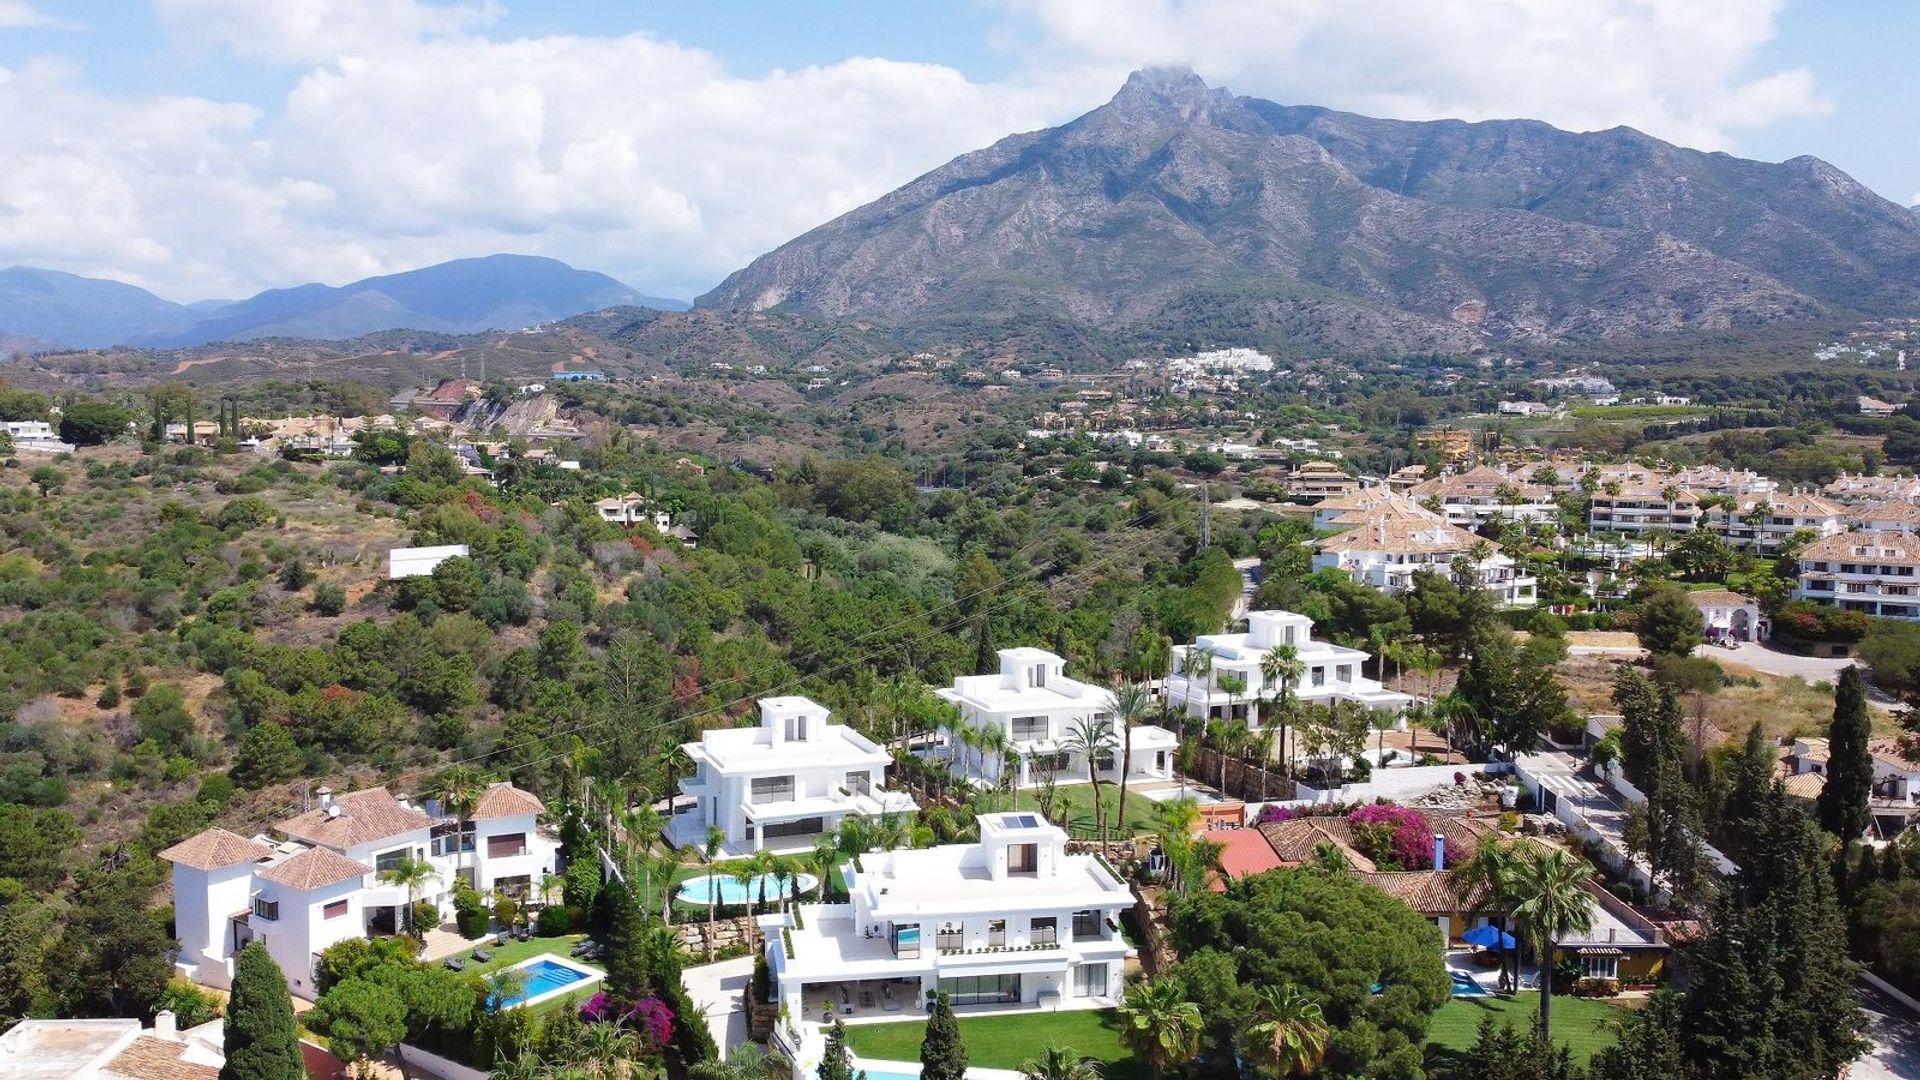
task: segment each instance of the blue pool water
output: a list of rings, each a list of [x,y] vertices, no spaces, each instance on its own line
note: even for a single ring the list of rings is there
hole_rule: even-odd
[[[761,885],[765,885],[764,895],[770,903],[791,894],[791,881],[786,875],[762,874],[746,884],[725,875],[703,875],[687,879],[676,892],[677,899],[687,903],[701,905],[709,904],[709,892],[715,904],[740,905],[758,901],[762,894]],[[802,873],[797,880],[799,892],[804,895],[809,893],[818,885],[818,877]],[[869,1080],[879,1080],[871,1075]]]
[[[1451,972],[1453,997],[1471,997],[1490,996],[1490,992],[1469,976],[1458,972]]]
[[[495,1008],[511,1008],[546,993],[571,987],[591,978],[589,974],[550,960],[543,959],[517,969],[521,972],[525,980],[524,988],[517,994],[497,1003]]]

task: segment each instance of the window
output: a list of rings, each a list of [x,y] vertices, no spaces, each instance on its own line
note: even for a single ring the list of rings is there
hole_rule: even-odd
[[[870,772],[863,770],[846,773],[845,788],[851,795],[862,796],[870,794],[872,787],[872,780]]]
[[[345,916],[348,912],[348,900],[342,899],[326,904],[323,909],[323,918],[330,920]]]
[[[1109,974],[1109,965],[1105,963],[1091,963],[1080,965],[1074,969],[1072,991],[1074,997],[1084,998],[1105,996],[1108,992]]]
[[[1311,669],[1311,685],[1315,687],[1324,687],[1326,679],[1326,671],[1324,667],[1315,667]]]
[[[1291,646],[1296,644],[1296,628],[1293,626],[1287,626],[1284,630],[1284,643]]]
[[[796,715],[785,718],[785,740],[792,742],[803,742],[808,740],[808,718],[803,715]]]
[[[949,922],[941,925],[936,935],[936,946],[940,951],[959,950],[964,949],[965,945],[964,925]]]
[[[1031,677],[1030,684],[1037,688],[1044,688],[1047,684],[1047,669],[1045,665],[1036,665],[1031,670]]]
[[[1097,940],[1104,937],[1103,919],[1100,912],[1091,910],[1083,910],[1074,913],[1072,925],[1073,941]]]
[[[1012,721],[1012,738],[1016,740],[1029,741],[1044,739],[1048,736],[1049,726],[1047,718],[1039,716],[1015,717]]]
[[[753,778],[750,783],[750,793],[749,802],[755,804],[790,801],[794,798],[795,778],[791,775]]]
[[[1339,665],[1336,670],[1336,681],[1344,683],[1352,681],[1352,676],[1353,670],[1351,665]]]
[[[1618,979],[1618,959],[1617,955],[1583,955],[1581,959],[1584,976],[1589,978],[1610,979]]]
[[[487,838],[487,858],[511,857],[526,854],[527,849],[525,833],[497,834]]]
[[[1057,917],[1039,917],[1031,920],[1029,935],[1029,944],[1036,945],[1049,945],[1057,943]]]
[[[893,927],[893,946],[896,956],[902,958],[917,958],[920,954],[920,927],[916,924],[906,924]]]
[[[1006,919],[991,919],[988,923],[987,943],[989,947],[1000,947],[1006,945]]]
[[[1037,844],[1027,843],[1010,845],[1008,851],[1008,872],[1014,874],[1037,874]]]
[[[375,858],[375,871],[379,872],[397,869],[401,863],[411,857],[411,851],[406,848],[401,848],[377,854]]]
[[[252,900],[253,916],[265,920],[277,920],[279,916],[279,901],[270,901],[257,897]]]
[[[1019,1002],[1021,995],[1020,975],[1016,974],[994,975],[939,979],[938,989],[948,996],[952,1005],[999,1004]]]
[[[450,856],[459,853],[472,852],[475,847],[475,832],[471,826],[456,834],[451,825],[437,831],[432,840],[432,854],[436,856]]]

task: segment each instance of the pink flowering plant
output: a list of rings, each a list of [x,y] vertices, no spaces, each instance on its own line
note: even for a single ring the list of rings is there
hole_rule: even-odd
[[[1356,808],[1347,815],[1357,848],[1382,869],[1418,870],[1432,868],[1434,836],[1428,819],[1417,810],[1392,804],[1373,804]]]

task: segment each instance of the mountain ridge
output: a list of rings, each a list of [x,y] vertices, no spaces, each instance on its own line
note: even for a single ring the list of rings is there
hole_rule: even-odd
[[[1224,326],[1248,341],[1304,333],[1334,347],[1463,350],[1500,338],[1561,339],[1648,335],[1855,313],[1920,313],[1920,217],[1873,194],[1832,165],[1807,156],[1774,165],[1677,147],[1628,128],[1573,134],[1533,120],[1399,122],[1237,96],[1187,72],[1137,71],[1108,103],[1057,127],[1010,136],[952,161],[763,255],[695,301],[697,306],[737,310],[787,309],[828,318],[865,318],[905,326],[966,311],[1052,314],[1178,338],[1184,328]]]

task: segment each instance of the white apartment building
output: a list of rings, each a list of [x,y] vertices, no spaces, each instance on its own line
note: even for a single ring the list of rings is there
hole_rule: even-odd
[[[281,840],[264,835],[249,839],[215,826],[159,853],[172,866],[176,934],[182,946],[176,966],[190,980],[222,990],[230,986],[235,955],[250,941],[261,940],[300,997],[314,998],[314,965],[318,954],[339,941],[399,932],[405,926],[406,888],[381,882],[378,874],[409,859],[427,861],[435,873],[414,898],[432,903],[448,918],[456,882],[465,881],[484,893],[496,890],[522,897],[532,896],[544,877],[556,872],[557,838],[540,830],[537,817],[545,810],[538,798],[507,783],[490,785],[464,820],[442,814],[432,802],[420,808],[380,787],[336,796],[322,788],[319,807],[273,826]]]
[[[957,707],[963,724],[976,729],[996,729],[1007,734],[1010,756],[979,752],[949,736],[941,749],[955,774],[992,788],[1005,784],[1007,769],[1015,770],[1014,784],[1021,789],[1037,785],[1050,775],[1065,784],[1088,779],[1086,753],[1074,750],[1076,726],[1089,719],[1111,724],[1112,743],[1094,764],[1104,780],[1118,781],[1126,757],[1109,690],[1065,676],[1063,658],[1035,647],[998,650],[999,673],[956,678],[952,686],[936,690],[935,695]],[[1178,739],[1173,733],[1155,725],[1135,724],[1132,728],[1129,780],[1171,778]]]
[[[1920,538],[1908,533],[1852,532],[1829,537],[1807,546],[1799,555],[1795,597],[1833,604],[1845,609],[1888,618],[1920,619],[1920,545]]]
[[[797,905],[789,914],[762,916],[768,958],[784,1023],[776,1026],[776,1037],[797,1062],[796,1073],[818,1063],[822,1024],[827,1018],[922,1017],[927,993],[939,989],[962,1012],[971,1007],[1093,1008],[1111,1006],[1122,993],[1124,962],[1130,950],[1119,930],[1119,914],[1135,903],[1132,890],[1093,855],[1067,853],[1066,832],[1033,813],[982,814],[979,843],[865,854],[848,865],[849,903]]]
[[[1688,490],[1669,484],[1620,483],[1609,481],[1592,493],[1588,527],[1593,533],[1607,532],[1638,536],[1660,532],[1683,534],[1694,531],[1701,516],[1698,496]]]
[[[696,764],[696,774],[680,780],[680,791],[692,800],[691,808],[674,814],[665,832],[674,845],[704,847],[710,826],[721,828],[726,853],[740,854],[764,848],[799,849],[810,847],[814,836],[834,831],[848,815],[875,816],[916,811],[916,805],[906,793],[884,790],[890,752],[849,726],[829,722],[829,710],[804,696],[783,696],[760,699],[761,721],[756,727],[707,731],[699,742],[683,744],[682,751]]]
[[[1559,510],[1554,492],[1525,478],[1491,466],[1480,466],[1461,473],[1444,475],[1426,480],[1410,489],[1407,496],[1423,506],[1436,507],[1449,523],[1465,528],[1476,528],[1496,518],[1512,521],[1545,521],[1555,517]]]
[[[1353,520],[1348,530],[1316,542],[1315,570],[1335,568],[1355,581],[1391,594],[1403,593],[1412,587],[1413,576],[1420,571],[1438,572],[1464,587],[1473,584],[1492,592],[1504,607],[1531,607],[1537,603],[1537,579],[1523,572],[1513,558],[1501,552],[1497,545],[1425,511],[1407,512],[1399,508],[1348,514],[1341,522]],[[1456,574],[1455,560],[1465,560],[1469,574]]]
[[[1845,510],[1844,521],[1846,526],[1857,530],[1881,532],[1920,533],[1920,504],[1896,499],[1855,505]]]
[[[1732,470],[1715,466],[1703,465],[1684,469],[1664,481],[1699,495],[1717,495],[1737,497],[1754,496],[1768,497],[1778,491],[1779,484],[1770,478],[1751,470]],[[1646,483],[1653,484],[1657,478],[1649,478]]]
[[[1797,493],[1777,493],[1769,496],[1738,496],[1734,507],[1715,506],[1702,512],[1700,525],[1717,533],[1730,544],[1743,547],[1757,547],[1761,552],[1776,552],[1788,538],[1804,530],[1821,538],[1847,531],[1847,509],[1840,504],[1816,495]]]
[[[1920,502],[1920,478],[1909,476],[1871,476],[1843,473],[1823,488],[1822,494],[1831,499],[1844,503],[1892,501]]]
[[[1192,717],[1205,719],[1241,717],[1251,724],[1259,724],[1258,699],[1278,697],[1280,687],[1262,673],[1261,662],[1271,650],[1292,646],[1306,671],[1292,691],[1297,701],[1319,704],[1351,700],[1369,708],[1401,711],[1413,702],[1411,696],[1384,688],[1378,681],[1362,675],[1362,666],[1371,658],[1369,653],[1313,639],[1311,618],[1287,611],[1257,611],[1249,613],[1247,632],[1201,635],[1194,643],[1173,648],[1175,673],[1166,680],[1169,704]],[[1222,676],[1244,680],[1244,689],[1231,692],[1221,687]],[[1199,654],[1207,656],[1204,675]]]
[[[70,453],[75,451],[76,447],[60,438],[57,430],[49,422],[36,420],[21,420],[17,421],[0,421],[0,434],[5,434],[10,440],[15,452]]]
[[[1868,748],[1873,768],[1873,781],[1869,796],[1870,836],[1882,840],[1890,840],[1911,828],[1920,815],[1920,762],[1903,750],[1897,738],[1884,737],[1870,740]],[[1825,738],[1800,738],[1795,741],[1785,761],[1789,776],[1789,793],[1810,799],[1817,797],[1821,784],[1795,784],[1792,777],[1819,776],[1824,780],[1830,766],[1830,745]]]

